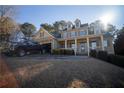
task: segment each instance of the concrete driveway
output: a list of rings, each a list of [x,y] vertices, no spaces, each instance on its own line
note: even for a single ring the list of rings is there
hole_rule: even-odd
[[[19,57],[10,57],[6,58],[6,62],[16,77],[17,82],[18,80],[19,86],[20,87],[40,87],[42,88],[47,87],[57,88],[76,87],[104,87],[124,87],[124,69],[109,63],[99,60],[85,56],[62,56],[42,55],[29,55],[31,56]]]

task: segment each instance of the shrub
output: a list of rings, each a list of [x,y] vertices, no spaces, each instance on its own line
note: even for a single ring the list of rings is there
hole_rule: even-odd
[[[111,54],[109,54],[108,57],[108,62],[109,62],[116,65],[123,67],[124,67],[124,56],[117,55]]]
[[[52,52],[54,54],[55,54],[59,55],[60,53],[61,52],[57,49],[53,49]]]
[[[103,60],[107,62],[111,63],[115,65],[117,65],[121,67],[124,67],[124,56],[111,54],[108,54],[107,51],[98,51],[98,52],[95,50],[91,50],[90,52],[90,56],[95,57],[96,57],[101,60]]]
[[[114,60],[116,65],[124,67],[124,56],[117,55],[116,54],[114,58],[116,59]]]
[[[53,49],[52,52],[52,54],[59,55],[74,55],[74,50],[70,49]]]
[[[60,55],[62,55],[66,54],[65,51],[66,53],[65,49],[59,49],[60,53]]]
[[[95,50],[90,50],[90,56],[93,57],[97,57],[97,51]]]
[[[65,54],[68,55],[74,55],[74,50],[70,49],[69,50],[65,50]]]
[[[107,58],[107,62],[111,62],[110,63],[114,62],[115,58],[114,60],[115,56],[114,54],[108,54]]]
[[[108,61],[108,55],[107,51],[98,51],[97,56],[97,58],[102,59],[100,60]]]

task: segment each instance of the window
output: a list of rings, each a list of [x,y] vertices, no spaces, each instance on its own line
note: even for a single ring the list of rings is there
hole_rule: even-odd
[[[94,27],[90,27],[89,34],[94,34]]]
[[[76,32],[72,31],[74,32],[71,32],[71,37],[75,37],[76,36]]]
[[[43,37],[44,35],[44,33],[40,33],[40,37]]]
[[[80,31],[79,34],[81,36],[88,34],[85,32],[87,31]]]
[[[107,47],[108,45],[108,44],[107,40],[104,40],[103,43],[104,47]]]
[[[91,48],[94,49],[96,49],[97,45],[96,46],[96,42],[92,42],[91,44]]]
[[[69,23],[68,28],[72,28],[72,25],[70,24]]]
[[[100,34],[100,30],[101,32],[100,28],[96,28],[95,34]]]
[[[63,34],[63,38],[66,38],[67,36],[67,32],[64,32]]]
[[[80,27],[80,23],[78,21],[76,24],[76,28],[79,28]]]

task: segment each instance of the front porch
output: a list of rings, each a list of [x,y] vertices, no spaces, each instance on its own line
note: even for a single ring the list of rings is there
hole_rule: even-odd
[[[103,50],[104,50],[103,40],[103,36],[98,36],[100,37],[93,37],[79,38],[72,39],[62,40],[58,42],[58,48],[73,49],[74,49],[75,53],[75,55],[82,55],[87,54],[89,56],[90,49]]]

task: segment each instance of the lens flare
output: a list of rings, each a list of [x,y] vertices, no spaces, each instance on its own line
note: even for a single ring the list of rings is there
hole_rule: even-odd
[[[114,14],[110,13],[103,15],[100,19],[103,24],[104,24],[104,25],[106,29],[107,24],[108,24],[112,22],[114,18]]]

